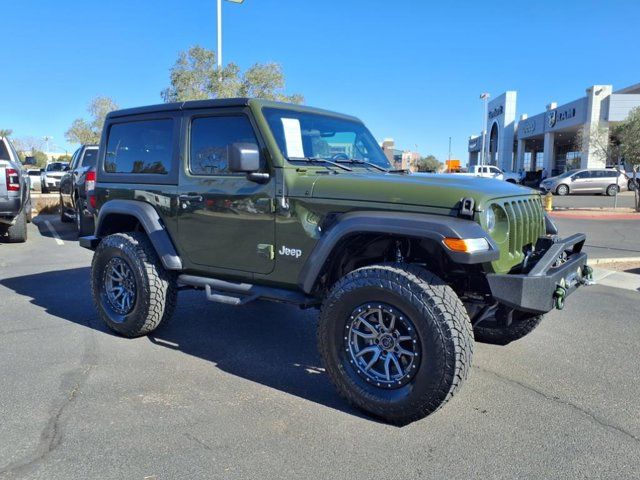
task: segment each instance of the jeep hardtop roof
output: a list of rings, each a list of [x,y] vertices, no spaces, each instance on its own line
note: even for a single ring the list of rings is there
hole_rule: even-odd
[[[294,104],[254,98],[228,98],[226,99],[221,99],[199,100],[183,102],[159,104],[132,108],[113,111],[109,113],[107,118],[117,118],[142,114],[177,111],[199,109],[255,106],[259,108],[264,107],[270,107],[287,109],[295,111],[322,114],[341,118],[354,121],[361,122],[357,117],[317,108]]]

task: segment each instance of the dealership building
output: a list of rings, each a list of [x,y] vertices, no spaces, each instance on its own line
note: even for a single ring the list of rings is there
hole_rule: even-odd
[[[484,142],[484,163],[498,166],[507,171],[535,171],[545,168],[551,176],[573,168],[590,168],[606,166],[607,160],[601,149],[596,146],[592,135],[581,135],[579,132],[606,131],[617,122],[625,120],[632,109],[640,106],[640,83],[614,92],[612,85],[595,85],[588,88],[584,97],[559,106],[554,102],[547,105],[545,111],[532,116],[522,114],[517,120],[517,91],[508,91],[490,101],[487,110],[487,133],[483,142],[482,135],[470,136],[468,146],[470,166],[481,163]]]

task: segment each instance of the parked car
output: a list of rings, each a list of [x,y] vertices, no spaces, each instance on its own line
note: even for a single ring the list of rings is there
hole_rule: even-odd
[[[81,147],[73,154],[68,171],[62,177],[60,181],[60,212],[62,222],[75,222],[78,234],[82,236],[92,234],[94,227],[94,220],[90,203],[87,193],[93,190],[95,184],[96,166],[98,151],[98,145],[86,145]]]
[[[604,194],[612,196],[619,192],[628,189],[628,179],[624,173],[611,168],[601,168],[599,169],[577,169],[568,171],[558,176],[547,178],[540,183],[539,188],[544,192],[550,192],[562,196],[572,193],[581,193]]]
[[[29,177],[23,169],[16,151],[8,138],[0,137],[0,237],[10,242],[23,242],[27,240],[27,223],[31,221],[31,202]]]
[[[506,181],[512,183],[518,183],[522,180],[520,174],[514,173],[506,172],[495,166],[491,165],[475,165],[470,167],[468,172],[461,173],[463,172],[456,173],[456,175],[475,176],[486,178],[491,178]]]
[[[29,178],[30,182],[30,189],[33,191],[41,191],[42,189],[41,177],[42,173],[40,169],[31,169],[26,172]]]
[[[64,174],[69,168],[69,162],[49,162],[43,170],[41,176],[42,193],[48,193],[52,190],[59,190],[60,185],[60,181]]]
[[[318,346],[328,377],[349,402],[377,417],[401,426],[424,417],[448,401],[470,372],[474,339],[503,344],[519,339],[535,329],[547,312],[564,306],[565,297],[589,280],[583,233],[561,240],[551,219],[545,216],[539,192],[502,181],[451,175],[417,176],[393,169],[371,132],[355,117],[308,107],[254,99],[223,99],[168,104],[110,112],[106,119],[99,154],[94,194],[97,212],[95,234],[80,238],[80,245],[95,251],[91,269],[91,287],[98,315],[111,329],[129,338],[148,334],[172,317],[179,290],[196,289],[212,301],[238,306],[260,299],[291,303],[304,308],[319,307]]]

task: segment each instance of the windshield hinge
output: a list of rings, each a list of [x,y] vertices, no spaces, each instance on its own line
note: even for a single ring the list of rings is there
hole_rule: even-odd
[[[460,203],[461,201],[459,216],[463,216],[473,218],[474,212],[475,203],[474,198],[466,197],[461,199]]]

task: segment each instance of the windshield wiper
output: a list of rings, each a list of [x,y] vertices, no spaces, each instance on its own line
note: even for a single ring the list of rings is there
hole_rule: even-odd
[[[362,164],[373,167],[378,170],[387,173],[389,172],[389,170],[372,162],[370,162],[366,160],[361,159],[349,158],[350,159],[345,159],[340,161],[347,162],[354,164]]]
[[[354,171],[350,168],[345,166],[331,160],[326,159],[318,157],[288,157],[288,160],[293,161],[305,161],[311,163],[325,163],[330,164],[337,167],[349,172]]]

